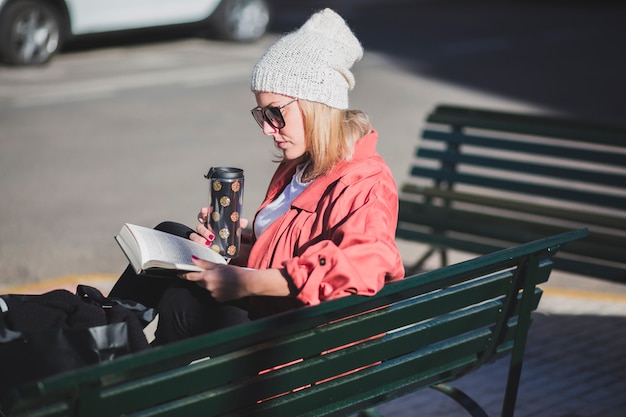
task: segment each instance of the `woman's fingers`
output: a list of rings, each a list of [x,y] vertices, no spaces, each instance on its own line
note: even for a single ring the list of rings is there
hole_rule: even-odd
[[[237,278],[236,270],[221,264],[218,264],[195,257],[192,257],[193,263],[205,270],[201,272],[189,272],[179,275],[180,278],[194,283],[210,292],[213,298],[220,302],[228,301],[233,299],[240,298],[244,289]]]
[[[205,270],[209,270],[212,269],[215,265],[215,263],[199,258],[193,255],[192,256],[192,260],[193,264]]]
[[[198,219],[199,223],[201,223],[206,224],[210,213],[210,208],[206,207],[203,207],[198,214]]]
[[[187,272],[179,274],[179,278],[187,280],[196,282],[200,284],[204,279],[204,272]],[[192,263],[206,271],[213,269],[215,264],[211,262],[197,257],[192,255]]]
[[[197,243],[206,245],[210,246],[215,239],[215,235],[212,230],[208,226],[208,217],[210,213],[210,208],[204,206],[197,215],[197,219],[199,223],[196,227],[196,233],[192,233],[189,238]]]
[[[215,235],[212,230],[208,228],[203,224],[198,224],[196,227],[196,237],[193,233],[190,237],[190,239],[198,243],[207,245],[208,247],[215,239]]]

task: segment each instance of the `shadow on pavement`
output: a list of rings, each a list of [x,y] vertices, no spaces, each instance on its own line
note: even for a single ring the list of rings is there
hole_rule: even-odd
[[[508,0],[350,0],[268,0],[274,15],[270,33],[282,34],[300,26],[313,11],[326,7],[332,7],[344,16],[367,50],[382,53],[417,75],[484,92],[539,107],[551,112],[592,122],[626,127],[626,102],[623,98],[626,84],[626,24],[626,3],[621,1]],[[198,36],[197,31],[181,28],[150,30],[87,38],[68,45],[66,53],[97,47],[153,43]]]
[[[440,80],[544,108],[552,112],[588,121],[621,126],[626,125],[626,101],[622,98],[626,87],[626,27],[626,5],[613,1],[490,1],[480,0],[362,1],[335,1],[305,0],[297,2],[274,0],[276,15],[272,31],[281,34],[302,24],[311,11],[326,6],[333,7],[345,17],[367,50],[383,53],[420,76]]]

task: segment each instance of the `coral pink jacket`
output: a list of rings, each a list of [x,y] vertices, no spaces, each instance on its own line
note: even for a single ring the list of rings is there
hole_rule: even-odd
[[[398,197],[396,184],[387,165],[376,151],[378,133],[375,131],[358,140],[352,160],[336,165],[330,172],[311,183],[293,203],[290,210],[271,225],[253,244],[247,266],[258,269],[275,268],[285,268],[291,281],[292,297],[251,297],[250,302],[250,314],[252,318],[262,317],[305,305],[314,305],[324,301],[352,294],[373,295],[382,288],[385,283],[403,278],[404,274],[403,264],[394,239],[398,213]],[[291,180],[296,168],[295,162],[283,162],[277,169],[271,181],[264,202],[260,205],[259,211],[277,197]]]

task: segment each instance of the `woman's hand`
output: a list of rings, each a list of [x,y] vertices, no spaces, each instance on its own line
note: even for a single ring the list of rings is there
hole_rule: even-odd
[[[198,221],[199,223],[196,227],[196,233],[190,233],[189,239],[195,242],[203,245],[210,246],[215,239],[215,234],[208,225],[208,218],[210,214],[210,208],[206,207],[203,207],[198,214]],[[249,223],[247,219],[241,217],[240,222],[240,228],[245,229]]]
[[[217,301],[222,302],[238,299],[253,295],[276,296],[289,296],[290,292],[287,279],[283,270],[276,269],[258,270],[223,264],[219,264],[193,257],[192,260],[194,264],[205,270],[201,272],[190,272],[180,275],[181,278],[195,283],[210,292]]]
[[[198,219],[197,217],[199,223],[196,227],[196,233],[192,233],[189,235],[189,239],[195,242],[203,245],[210,246],[215,239],[215,235],[213,231],[208,227],[208,217],[211,210],[207,207],[203,207],[198,214]]]
[[[204,269],[204,272],[192,272],[182,275],[181,278],[191,281],[210,292],[213,297],[220,302],[228,301],[242,298],[251,295],[244,275],[239,267],[215,263],[197,258],[193,256],[192,260],[194,264]]]

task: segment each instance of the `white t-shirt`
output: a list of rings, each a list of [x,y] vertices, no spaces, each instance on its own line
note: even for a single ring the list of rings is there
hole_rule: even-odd
[[[294,175],[291,181],[277,198],[260,211],[257,216],[254,223],[254,232],[257,237],[261,235],[272,223],[288,211],[292,203],[304,190],[312,182],[302,182],[302,175],[308,163],[305,163],[298,166]]]

